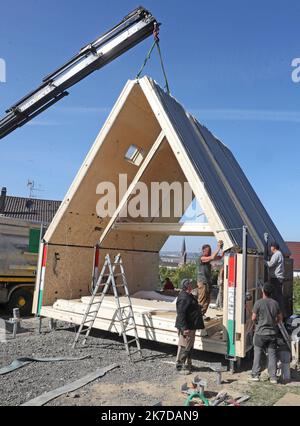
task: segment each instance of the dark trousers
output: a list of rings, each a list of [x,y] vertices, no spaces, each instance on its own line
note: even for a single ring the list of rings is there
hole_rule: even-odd
[[[268,371],[270,379],[276,379],[277,362],[276,349],[276,335],[262,335],[254,334],[254,342],[253,340],[254,348],[254,358],[252,370],[252,376],[255,377],[260,376],[261,372],[261,365],[265,350],[268,352]]]
[[[285,314],[284,299],[283,294],[283,283],[279,279],[274,277],[270,279],[270,282],[272,286],[272,298],[277,301],[280,307],[281,312],[284,318],[285,318],[286,315]]]

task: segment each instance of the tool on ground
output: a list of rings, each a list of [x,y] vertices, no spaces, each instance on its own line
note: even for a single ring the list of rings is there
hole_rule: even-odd
[[[241,404],[241,403],[245,402],[250,399],[250,396],[248,395],[243,395],[241,396],[236,398],[232,398],[225,401],[225,404],[229,406],[240,406]]]
[[[217,406],[221,404],[227,399],[228,399],[229,395],[225,392],[219,392],[217,395],[210,403],[211,406]]]
[[[14,308],[13,311],[13,316],[14,317],[10,318],[9,323],[13,324],[13,338],[16,338],[16,335],[19,329],[19,326],[21,322],[20,313],[19,308]]]
[[[86,77],[93,72],[101,68],[158,30],[159,24],[150,12],[142,7],[139,7],[130,13],[117,25],[81,49],[78,54],[71,59],[52,73],[43,78],[42,84],[35,90],[31,92],[7,110],[7,114],[4,118],[0,120],[0,139],[19,127],[20,127],[45,110],[57,102],[68,94],[66,90]]]
[[[216,373],[216,385],[221,385],[222,381],[222,372],[228,371],[227,370],[227,366],[224,366],[220,363],[210,363],[208,367]]]
[[[185,406],[189,406],[190,405],[192,400],[196,398],[200,399],[201,401],[201,405],[209,406],[209,402],[205,396],[204,393],[205,388],[207,385],[207,381],[202,379],[198,376],[195,376],[194,381],[193,379],[192,384],[193,388],[189,387],[187,383],[185,383],[180,387],[181,392],[187,395],[187,397],[184,404]]]
[[[52,318],[50,318],[49,321],[49,330],[51,331],[55,331],[57,326],[57,322]]]
[[[202,379],[198,376],[195,376],[192,383],[197,389],[200,393],[204,394],[204,390],[207,385],[207,381]]]
[[[142,357],[142,353],[136,326],[132,305],[124,269],[122,261],[121,254],[117,254],[112,264],[109,254],[105,255],[105,261],[103,267],[95,285],[80,326],[76,334],[73,344],[73,348],[75,347],[81,336],[82,336],[82,344],[84,345],[90,333],[102,304],[104,298],[110,288],[112,288],[117,308],[112,321],[119,323],[126,351],[130,358],[137,353]],[[126,300],[125,305],[121,306],[120,297],[118,290],[120,287],[124,292],[123,296]],[[121,277],[121,284],[116,284],[116,278]],[[130,332],[134,337],[128,340],[127,334]],[[129,346],[132,342],[136,346]],[[107,281],[103,282],[104,278]]]
[[[105,375],[109,371],[118,367],[118,364],[113,364],[106,367],[99,369],[94,372],[87,375],[73,382],[67,384],[63,386],[41,395],[37,397],[22,404],[22,406],[41,406],[45,404],[63,394],[74,391],[101,377]]]

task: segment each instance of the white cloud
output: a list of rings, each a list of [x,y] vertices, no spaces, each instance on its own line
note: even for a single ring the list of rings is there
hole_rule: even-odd
[[[100,107],[80,106],[71,106],[67,107],[63,106],[62,108],[61,106],[57,108],[57,112],[58,111],[69,114],[107,114],[110,112],[111,108],[107,107]]]
[[[296,111],[286,111],[264,110],[233,109],[226,108],[224,109],[192,109],[190,110],[200,121],[206,119],[212,120],[239,121],[245,120],[260,121],[288,122],[300,123],[300,112]]]
[[[54,126],[59,126],[63,123],[56,122],[58,121],[44,120],[33,120],[25,124],[27,125],[36,126],[43,126],[47,127]]]

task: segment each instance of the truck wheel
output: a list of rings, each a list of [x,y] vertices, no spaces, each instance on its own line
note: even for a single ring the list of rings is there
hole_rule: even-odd
[[[19,308],[20,314],[21,316],[25,316],[31,314],[33,298],[32,294],[28,291],[22,288],[19,288],[14,291],[11,295],[7,306],[8,306],[9,313],[12,313],[14,308]]]

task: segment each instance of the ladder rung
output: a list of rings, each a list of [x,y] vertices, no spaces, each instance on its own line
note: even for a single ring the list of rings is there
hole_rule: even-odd
[[[120,322],[123,321],[121,322],[128,320],[126,319],[131,319],[135,317],[131,315],[132,316],[127,316],[121,319],[114,319],[114,321],[119,322]]]
[[[129,344],[134,342],[138,340],[136,337],[132,339],[128,341],[127,340],[127,345],[129,345]],[[126,331],[125,332],[126,334]]]
[[[138,352],[141,353],[142,353],[142,350],[140,349],[138,349],[129,353],[130,356],[133,355]]]
[[[107,255],[101,272],[95,285],[89,302],[86,311],[83,316],[81,324],[76,334],[73,346],[74,348],[81,335],[83,336],[83,342],[86,342],[101,307],[101,305],[106,295],[114,295],[116,303],[116,309],[117,317],[113,321],[121,323],[122,330],[120,334],[123,334],[125,348],[129,356],[138,353],[142,354],[134,318],[134,313],[131,302],[126,276],[120,255],[115,257],[114,262],[109,261],[111,256]],[[120,303],[120,297],[127,297],[127,305],[121,306]],[[124,294],[118,294],[117,288],[121,287],[125,289]],[[135,337],[126,335],[133,331]],[[119,281],[115,280],[118,276],[122,277]],[[129,345],[135,342],[135,346],[129,346]],[[106,272],[108,266],[109,271]],[[130,340],[126,341],[128,337]]]
[[[130,327],[132,328],[125,329],[125,334],[130,331],[133,330],[137,329],[135,328],[137,327]]]

